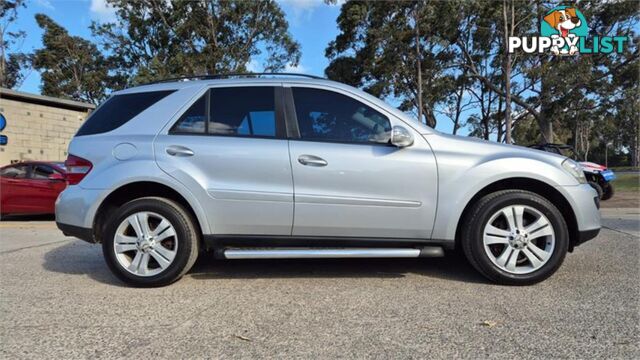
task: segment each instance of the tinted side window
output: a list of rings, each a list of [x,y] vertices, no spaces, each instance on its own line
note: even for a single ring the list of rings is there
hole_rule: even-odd
[[[276,117],[274,87],[234,87],[232,88],[215,88],[210,91],[210,120],[208,126],[209,134],[243,136],[276,137]]]
[[[207,95],[205,94],[192,105],[180,118],[170,131],[173,133],[198,133],[205,134],[205,125],[207,120],[206,105]]]
[[[107,132],[118,128],[149,107],[173,92],[173,90],[168,91],[161,91],[137,93],[112,96],[95,111],[80,128],[76,136],[97,134]]]
[[[292,88],[296,112],[301,138],[307,140],[344,142],[363,143],[387,143],[390,137],[391,125],[389,119],[384,115],[364,104],[347,96],[331,91],[307,88]]]
[[[59,172],[48,166],[42,165],[36,165],[33,169],[31,177],[34,179],[45,180],[47,180],[51,174],[58,173]]]
[[[7,178],[9,178],[22,179],[27,177],[28,173],[29,166],[27,165],[22,165],[20,166],[14,166],[3,169],[1,173],[0,172],[0,176]]]

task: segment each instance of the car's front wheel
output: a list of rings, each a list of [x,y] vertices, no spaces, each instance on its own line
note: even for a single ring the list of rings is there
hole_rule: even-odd
[[[603,193],[601,197],[601,200],[605,201],[608,200],[613,197],[614,193],[614,189],[612,184],[607,182],[603,188]]]
[[[181,278],[192,266],[198,256],[198,236],[191,218],[186,210],[179,204],[168,199],[153,197],[147,197],[134,200],[121,206],[106,227],[103,239],[103,251],[106,262],[115,275],[126,283],[136,286],[160,286],[169,284]]]
[[[466,219],[467,226],[463,227],[462,244],[466,257],[477,270],[489,279],[502,284],[527,285],[541,281],[552,275],[561,265],[567,252],[569,241],[567,225],[560,211],[548,200],[534,193],[520,190],[504,190],[487,195],[474,204]]]

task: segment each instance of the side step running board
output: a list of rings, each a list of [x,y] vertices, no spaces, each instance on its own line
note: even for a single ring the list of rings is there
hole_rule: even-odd
[[[444,255],[442,247],[425,247],[423,248],[338,248],[334,249],[324,248],[281,248],[259,249],[225,249],[223,253],[226,259],[303,259],[326,258],[406,258],[429,257],[439,257]]]

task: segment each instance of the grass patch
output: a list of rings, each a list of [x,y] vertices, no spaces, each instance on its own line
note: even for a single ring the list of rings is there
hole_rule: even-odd
[[[617,179],[612,182],[615,190],[617,191],[640,192],[640,173],[616,173]]]
[[[615,172],[620,171],[636,171],[640,170],[640,168],[636,167],[626,166],[619,166],[617,167],[608,167]]]

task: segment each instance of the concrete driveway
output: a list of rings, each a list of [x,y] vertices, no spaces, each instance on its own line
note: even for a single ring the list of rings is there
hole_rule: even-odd
[[[605,227],[599,237],[570,253],[558,273],[541,284],[527,287],[506,287],[489,284],[462,259],[456,258],[403,260],[263,261],[215,261],[204,255],[184,279],[168,287],[153,289],[129,289],[112,276],[103,261],[101,248],[62,235],[51,221],[13,221],[0,223],[0,358],[251,358],[255,357],[340,358],[459,358],[640,358],[640,209],[603,209]]]

